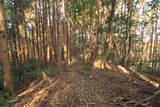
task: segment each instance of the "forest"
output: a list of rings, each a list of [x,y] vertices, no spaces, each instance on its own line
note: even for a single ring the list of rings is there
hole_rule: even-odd
[[[160,107],[160,0],[0,0],[0,107]]]

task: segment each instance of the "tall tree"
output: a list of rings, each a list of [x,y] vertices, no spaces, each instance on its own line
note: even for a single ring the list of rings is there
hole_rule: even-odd
[[[13,92],[12,76],[10,65],[10,59],[8,47],[8,38],[6,28],[5,12],[4,11],[4,1],[2,0],[0,0],[0,50],[2,62],[3,74],[3,87],[6,91],[11,92]]]

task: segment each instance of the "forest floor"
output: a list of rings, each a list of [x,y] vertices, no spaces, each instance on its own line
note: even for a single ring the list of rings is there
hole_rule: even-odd
[[[15,102],[15,107],[133,107],[134,104],[140,101],[153,95],[158,89],[148,84],[147,82],[137,78],[130,79],[130,76],[128,76],[114,69],[112,70],[105,70],[97,69],[89,65],[85,64],[82,63],[78,61],[71,65],[68,72],[63,72],[61,73],[59,78],[55,80],[51,77],[48,77],[38,83],[31,86],[26,90],[18,95],[16,96],[19,96]],[[160,107],[160,95],[157,95],[157,96],[149,100],[145,103],[137,105],[137,107]]]

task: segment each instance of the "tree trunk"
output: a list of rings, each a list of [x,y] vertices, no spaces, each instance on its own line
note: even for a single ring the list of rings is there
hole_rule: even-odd
[[[12,82],[12,78],[10,77],[12,77],[11,73],[10,64],[10,60],[8,46],[7,39],[8,41],[7,34],[5,23],[5,18],[4,7],[3,0],[0,0],[0,52],[2,59],[1,57],[2,61],[3,75],[3,86],[4,90],[10,93],[13,92]]]
[[[113,40],[111,39],[113,39],[112,35],[113,25],[113,20],[115,12],[116,4],[116,0],[113,0],[111,6],[112,4],[112,6],[109,18],[108,21],[109,19],[108,25],[108,29],[107,36],[109,43],[109,47],[112,48],[114,47],[112,47],[113,45]]]

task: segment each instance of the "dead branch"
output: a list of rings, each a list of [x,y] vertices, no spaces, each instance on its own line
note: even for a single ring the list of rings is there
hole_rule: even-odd
[[[157,88],[159,88],[160,87],[160,83],[158,82],[156,82],[150,79],[150,78],[143,74],[135,71],[132,71],[131,75],[133,75],[138,78],[144,81],[145,81],[151,85]]]
[[[124,102],[123,107],[127,107],[127,105],[132,104],[137,104],[136,101],[129,101],[125,103]],[[146,104],[139,104],[136,106],[140,105],[144,107],[151,107]]]
[[[143,103],[148,101],[152,99],[158,95],[160,94],[160,90],[157,91],[151,96],[142,100],[135,104],[133,105],[136,106]]]

